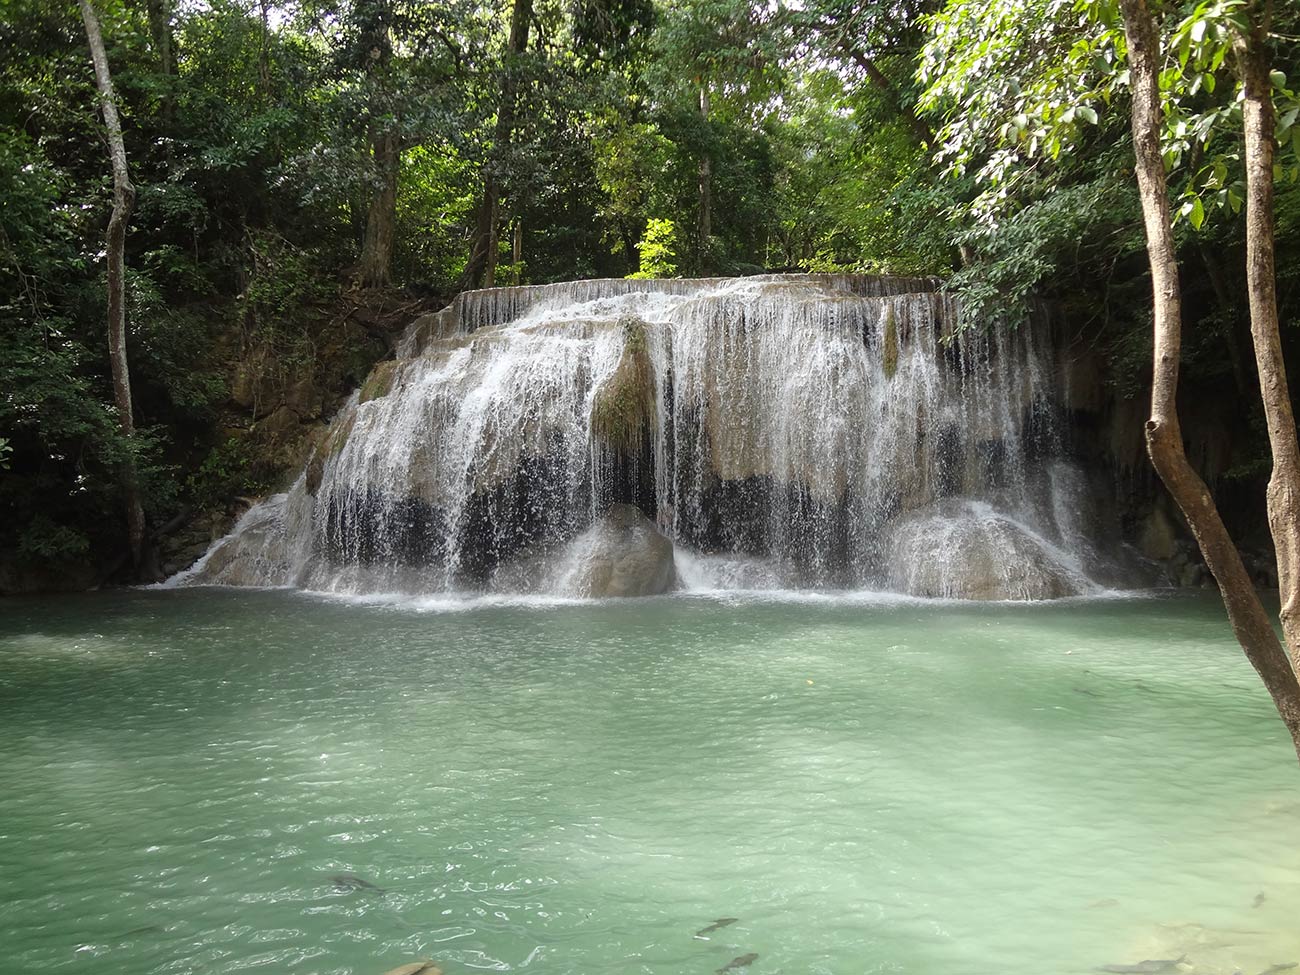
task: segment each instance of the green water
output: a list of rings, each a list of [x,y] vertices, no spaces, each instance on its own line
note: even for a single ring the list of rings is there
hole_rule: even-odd
[[[1300,769],[1257,681],[1232,641],[1216,602],[1192,596],[1008,607],[835,600],[740,602],[680,597],[619,604],[479,607],[356,605],[287,592],[141,591],[0,604],[0,972],[177,973],[277,972],[376,975],[415,957],[434,957],[449,975],[484,970],[559,973],[710,973],[751,952],[750,974],[1043,975],[1187,954],[1184,971],[1251,974],[1300,957]],[[330,874],[363,876],[385,891],[335,889]],[[692,934],[721,916],[740,919],[702,939]]]

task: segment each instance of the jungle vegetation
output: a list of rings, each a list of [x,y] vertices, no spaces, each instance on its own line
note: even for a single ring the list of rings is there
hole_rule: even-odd
[[[272,487],[277,470],[250,454],[238,428],[257,418],[231,409],[232,387],[251,356],[282,365],[362,353],[330,346],[330,323],[341,304],[437,302],[466,287],[623,275],[656,276],[840,270],[944,275],[980,327],[1012,327],[1032,299],[1051,298],[1107,354],[1107,383],[1120,395],[1146,397],[1152,382],[1153,300],[1133,135],[1134,85],[1121,5],[1111,0],[818,0],[761,3],[714,0],[53,0],[0,0],[0,406],[0,552],[24,565],[94,562],[126,579],[143,570],[145,540],[180,513]],[[1243,60],[1236,40],[1251,36],[1270,105],[1276,290],[1282,354],[1293,359],[1300,292],[1300,9],[1258,1],[1151,2],[1159,134],[1172,253],[1184,272],[1180,361],[1184,380],[1240,397],[1251,434],[1231,476],[1261,495],[1273,458],[1253,360],[1247,252],[1262,231],[1249,221]],[[125,402],[111,370],[108,299],[110,278],[121,280],[121,329],[131,374]],[[131,199],[116,273],[110,224],[126,199],[106,109],[116,110]],[[91,64],[90,17],[98,24],[109,86]],[[360,382],[371,362],[341,372]]]

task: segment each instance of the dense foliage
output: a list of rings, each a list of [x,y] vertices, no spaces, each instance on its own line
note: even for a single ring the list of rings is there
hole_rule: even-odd
[[[392,295],[443,297],[468,284],[485,185],[500,196],[492,238],[497,283],[534,283],[594,275],[738,273],[785,269],[951,274],[978,320],[1014,317],[1033,294],[1064,299],[1109,352],[1117,385],[1139,390],[1147,356],[1142,244],[1123,103],[1126,96],[1113,10],[1066,0],[813,0],[793,5],[715,0],[438,0],[98,0],[138,198],[128,237],[129,343],[140,436],[124,439],[113,418],[104,344],[103,237],[112,188],[84,32],[74,3],[0,0],[0,371],[0,548],[32,561],[79,560],[121,548],[117,469],[133,455],[154,526],[186,504],[204,507],[272,483],[243,450],[229,402],[250,360],[288,373],[322,356],[334,307]],[[1182,69],[1171,76],[1170,163],[1178,169],[1183,249],[1194,275],[1191,374],[1245,389],[1237,148],[1231,135],[1231,57],[1214,47],[1216,10],[1168,2],[1162,9]],[[1286,317],[1300,300],[1300,194],[1292,177],[1279,196],[1279,274]],[[1300,78],[1300,13],[1279,7],[1274,37],[1285,145],[1300,147],[1287,77]]]

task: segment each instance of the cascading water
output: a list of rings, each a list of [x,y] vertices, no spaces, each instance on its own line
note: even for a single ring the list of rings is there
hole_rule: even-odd
[[[253,508],[180,582],[292,586],[350,592],[507,591],[583,595],[634,594],[670,588],[872,588],[956,598],[1047,598],[1097,590],[1113,567],[1096,544],[1103,530],[1089,508],[1084,474],[1061,458],[1056,354],[1046,328],[955,332],[956,304],[929,280],[841,275],[786,275],[749,278],[657,281],[604,280],[465,293],[443,312],[413,322],[399,345],[398,358],[380,364],[345,407],[293,488]]]

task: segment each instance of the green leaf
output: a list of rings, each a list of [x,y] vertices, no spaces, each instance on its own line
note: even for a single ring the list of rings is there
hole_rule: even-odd
[[[1282,71],[1277,69],[1270,70],[1270,78],[1274,87],[1280,89],[1284,89],[1286,84],[1287,78],[1286,74]]]
[[[1197,197],[1193,203],[1189,217],[1191,223],[1194,228],[1199,231],[1205,219],[1205,213],[1203,203],[1200,197]]]
[[[1077,115],[1093,125],[1098,124],[1098,116],[1096,111],[1092,108],[1088,106],[1079,106],[1077,109]]]

